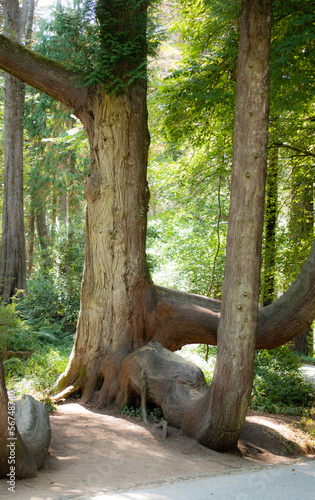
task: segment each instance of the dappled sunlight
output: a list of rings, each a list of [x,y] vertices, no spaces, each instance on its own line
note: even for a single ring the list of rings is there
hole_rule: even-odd
[[[15,500],[34,500],[38,498],[58,499],[60,495],[87,496],[125,488],[143,487],[166,480],[172,480],[184,477],[201,477],[218,474],[251,466],[251,462],[233,455],[223,455],[205,448],[192,439],[181,435],[177,429],[169,427],[169,434],[166,440],[162,438],[162,430],[156,427],[153,423],[147,426],[133,418],[121,418],[119,413],[84,407],[77,403],[61,404],[55,413],[51,415],[52,439],[48,457],[37,479],[21,481],[15,496]]]

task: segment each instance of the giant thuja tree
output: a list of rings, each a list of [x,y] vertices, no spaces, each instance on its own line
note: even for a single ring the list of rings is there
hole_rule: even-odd
[[[82,122],[89,138],[91,165],[85,188],[87,204],[84,264],[80,310],[75,341],[67,370],[59,379],[59,388],[69,393],[76,391],[84,402],[94,400],[101,404],[122,401],[121,386],[123,379],[120,369],[124,358],[153,339],[171,351],[192,341],[216,345],[221,303],[210,299],[167,289],[152,285],[146,262],[145,251],[146,221],[149,197],[146,175],[149,140],[146,104],[146,68],[147,48],[146,31],[148,2],[139,0],[101,0],[88,4],[92,22],[88,30],[91,43],[73,52],[73,60],[85,51],[89,52],[84,64],[78,61],[73,69],[36,54],[1,36],[0,41],[0,67],[64,103]],[[244,149],[240,140],[241,129],[235,133],[235,172],[233,177],[231,221],[223,301],[223,316],[218,337],[218,364],[213,387],[202,401],[201,408],[194,408],[185,419],[184,430],[212,449],[225,450],[233,448],[237,441],[246,411],[252,380],[252,364],[254,348],[267,348],[282,344],[304,329],[313,320],[315,308],[314,270],[315,244],[298,278],[282,298],[260,311],[256,332],[258,281],[260,254],[262,201],[264,188],[265,123],[268,108],[267,87],[263,90],[268,75],[268,46],[271,12],[271,1],[243,0],[242,7],[243,42],[240,47],[239,73],[243,85],[250,88],[250,101],[238,97],[238,124],[258,132],[259,141],[255,150],[251,133]],[[258,86],[260,98],[257,103],[253,98],[252,77]],[[257,56],[248,48],[253,46],[251,36],[262,49]],[[244,230],[246,237],[246,249],[241,241]],[[100,27],[97,36],[92,28],[94,24]]]

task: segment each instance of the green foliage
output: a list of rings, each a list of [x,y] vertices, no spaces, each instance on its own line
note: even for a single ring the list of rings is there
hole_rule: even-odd
[[[250,409],[273,413],[279,413],[298,414],[302,413],[302,408],[308,408],[314,405],[314,389],[312,385],[304,380],[299,370],[299,359],[289,350],[287,346],[285,346],[270,351],[264,350],[256,352],[254,375],[254,384],[252,396],[250,404]]]
[[[192,344],[184,346],[180,351],[177,351],[177,355],[178,354],[188,361],[200,367],[204,374],[207,383],[209,386],[212,380],[215,362],[216,356],[216,347],[211,347],[208,354],[208,358],[206,361],[206,352],[205,345],[201,344]]]
[[[300,365],[299,358],[286,347],[286,346],[268,351],[266,350],[257,351],[255,357],[253,390],[250,405],[250,409],[264,412],[275,413],[283,413],[295,415],[300,415],[314,406],[315,398],[314,389],[312,385],[304,380],[299,370]],[[213,376],[216,354],[216,347],[210,347],[208,361],[205,360],[205,345],[191,345],[184,346],[178,353],[178,354],[200,367],[204,373],[207,383],[210,384]]]
[[[210,160],[205,150],[185,158],[175,161],[170,159],[167,155],[163,156],[153,150],[149,167],[149,182],[151,194],[149,217],[149,226],[150,235],[154,233],[154,238],[150,237],[147,243],[148,252],[154,263],[153,274],[154,281],[160,284],[196,293],[207,295],[211,284],[211,295],[219,298],[223,275],[226,231],[227,227],[228,207],[228,193],[225,186],[226,173],[222,158]],[[168,176],[164,176],[167,168]]]
[[[38,52],[62,63],[77,74],[81,80],[75,82],[81,86],[95,86],[101,84],[106,88],[109,93],[124,91],[126,87],[137,85],[146,78],[147,56],[155,51],[163,34],[154,22],[154,15],[151,22],[147,22],[147,10],[148,2],[144,0],[84,0],[75,4],[73,8],[59,6],[50,20],[42,23],[39,42],[35,48]]]
[[[48,347],[41,344],[37,343],[37,349],[28,360],[22,361],[23,360],[13,361],[14,357],[4,361],[4,366],[6,377],[7,388],[14,387],[15,392],[21,397],[27,393],[32,393],[40,398],[49,399],[48,396],[53,393],[54,388],[57,378],[66,368],[70,351],[70,346]]]
[[[167,48],[176,52],[176,57],[152,84],[154,92],[149,97],[151,121],[150,130],[153,142],[149,172],[152,210],[149,214],[149,223],[159,236],[149,243],[149,251],[155,262],[154,279],[165,285],[205,294],[211,290],[213,296],[220,297],[220,286],[223,274],[228,205],[229,177],[232,159],[232,140],[240,1],[231,2],[228,6],[220,1],[179,1],[175,4]],[[278,150],[279,189],[277,203],[276,237],[274,242],[275,274],[275,289],[271,292],[275,298],[289,286],[298,274],[312,244],[314,221],[313,201],[314,157],[314,81],[311,69],[315,64],[313,47],[315,38],[313,5],[304,0],[287,3],[274,2],[274,18],[272,36],[271,79],[271,113],[269,143],[270,151]],[[221,217],[217,195],[221,185]],[[269,263],[265,261],[267,273],[271,272]]]
[[[28,294],[22,299],[18,299],[17,304],[17,310],[20,316],[21,316],[40,340],[53,344],[66,341],[72,341],[79,308],[79,294],[80,286],[79,282],[75,283],[71,282],[71,288],[67,290],[67,278],[63,276],[59,277],[52,273],[41,274],[37,273],[32,276],[28,283]]]
[[[0,351],[5,355],[6,351],[11,350],[32,350],[34,347],[35,337],[30,329],[16,314],[16,308],[15,304],[0,304]],[[13,364],[20,365],[20,360],[13,358],[16,361],[9,361]]]

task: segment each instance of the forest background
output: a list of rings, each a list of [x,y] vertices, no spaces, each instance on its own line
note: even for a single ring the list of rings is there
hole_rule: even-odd
[[[237,12],[238,1],[223,9],[220,1],[207,2],[198,1],[165,3],[151,13],[150,35],[158,51],[149,63],[149,87],[148,96],[151,143],[149,163],[150,208],[147,238],[147,256],[154,283],[220,299],[224,268],[225,244],[228,217],[238,33]],[[16,295],[12,303],[0,305],[1,347],[8,385],[20,393],[35,393],[50,404],[51,389],[59,374],[65,369],[73,341],[79,306],[83,261],[85,204],[83,188],[89,165],[88,143],[81,125],[62,104],[26,86],[24,120],[24,199],[27,288]],[[298,274],[308,254],[314,238],[314,142],[315,122],[314,99],[314,60],[315,28],[312,2],[292,2],[276,9],[272,39],[271,74],[271,103],[263,260],[261,275],[261,305],[270,303],[287,289]],[[314,402],[312,388],[303,381],[299,371],[299,359],[292,350],[303,354],[309,362],[314,361],[314,337],[311,329],[295,340],[290,350],[286,347],[271,351],[257,351],[251,408],[270,412],[311,413]],[[32,39],[32,48],[42,54],[63,62],[76,56],[80,66],[80,53],[73,53],[73,40],[81,33],[80,45],[85,47],[84,29],[90,21],[80,1],[57,2],[52,10],[43,9],[38,1]],[[181,353],[199,364],[210,382],[215,358],[215,348],[206,346],[185,347]],[[3,79],[1,79],[0,139],[3,144]],[[4,159],[1,154],[1,187],[3,183]]]

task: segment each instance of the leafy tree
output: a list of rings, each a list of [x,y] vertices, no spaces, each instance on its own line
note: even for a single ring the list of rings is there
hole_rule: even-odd
[[[218,301],[153,286],[145,259],[146,220],[149,195],[146,174],[149,140],[147,125],[145,68],[147,57],[146,25],[148,4],[144,1],[99,0],[93,11],[100,26],[93,41],[93,59],[86,62],[96,77],[82,84],[81,73],[30,51],[4,37],[0,36],[0,66],[67,105],[82,122],[89,138],[91,159],[90,173],[85,185],[87,204],[84,269],[81,293],[81,306],[75,342],[67,370],[59,381],[59,387],[68,393],[79,392],[82,401],[97,400],[99,404],[111,402],[123,403],[122,383],[127,383],[129,374],[120,374],[120,368],[129,353],[137,354],[138,348],[155,339],[171,351],[190,342],[216,343],[220,305]],[[239,175],[233,175],[231,220],[236,217],[237,226],[230,228],[221,324],[219,331],[218,364],[214,378],[213,386],[202,401],[203,414],[196,407],[186,416],[183,429],[211,448],[223,450],[231,449],[236,445],[247,407],[253,373],[253,355],[255,347],[270,347],[282,344],[300,332],[314,318],[314,263],[315,245],[297,280],[283,297],[260,312],[256,337],[259,265],[262,217],[262,203],[267,110],[263,98],[260,104],[263,109],[249,107],[244,116],[259,122],[257,133],[261,135],[259,155],[249,147],[251,165],[239,163],[238,129],[234,146],[236,173],[240,172],[243,183],[238,183]],[[265,28],[258,41],[263,49],[263,75],[268,74],[268,37],[271,2],[243,1],[243,23],[249,23],[254,35],[259,27],[255,21],[259,18]],[[253,55],[245,69],[259,77],[260,59]],[[246,236],[249,256],[239,234],[234,233],[240,222]],[[240,60],[248,58],[247,41],[240,51]],[[252,183],[256,178],[258,198],[250,195]],[[240,325],[249,317],[245,336]],[[97,72],[99,60],[105,63],[101,73]],[[244,85],[251,84],[245,72]],[[248,202],[240,216],[239,209]],[[235,280],[234,265],[238,269]],[[240,382],[240,393],[235,389]],[[237,378],[242,371],[241,383]],[[204,417],[202,423],[197,415]],[[255,169],[252,162],[260,167]]]
[[[179,2],[174,25],[175,35],[181,49],[182,57],[175,70],[163,81],[158,92],[159,97],[155,111],[158,132],[165,135],[170,153],[168,161],[172,161],[172,153],[176,151],[186,169],[193,164],[196,171],[205,171],[204,181],[199,177],[199,189],[203,188],[203,183],[208,184],[207,172],[213,180],[216,174],[221,177],[222,191],[229,189],[229,178],[232,155],[231,151],[236,69],[237,41],[239,25],[236,13],[239,6],[238,2],[227,7],[220,2]],[[271,53],[271,108],[269,128],[269,156],[268,183],[277,158],[277,197],[272,200],[267,192],[265,222],[264,261],[262,277],[262,302],[270,302],[289,285],[285,273],[288,268],[297,275],[300,270],[300,265],[312,244],[312,236],[305,242],[305,246],[297,245],[292,255],[286,249],[293,247],[290,238],[287,208],[293,198],[292,190],[288,193],[292,164],[305,168],[305,159],[312,159],[313,125],[309,117],[313,116],[313,80],[310,68],[314,63],[313,53],[308,50],[314,44],[313,6],[306,1],[287,4],[274,1]],[[204,282],[197,270],[186,288],[204,293]],[[180,192],[184,173],[178,169],[177,182],[174,174],[172,181],[172,191],[169,197],[171,201],[175,188]],[[219,227],[223,249],[225,241],[224,216]],[[199,244],[199,257],[200,261],[205,251],[205,245]],[[180,239],[177,233],[176,252],[181,255]],[[223,155],[225,170],[219,167]],[[198,191],[194,188],[193,197],[198,200]],[[297,80],[301,82],[302,89],[299,93]],[[192,262],[190,276],[195,271]],[[176,207],[178,211],[181,205],[179,200]],[[155,91],[153,101],[157,100]],[[194,261],[198,260],[194,254]]]

